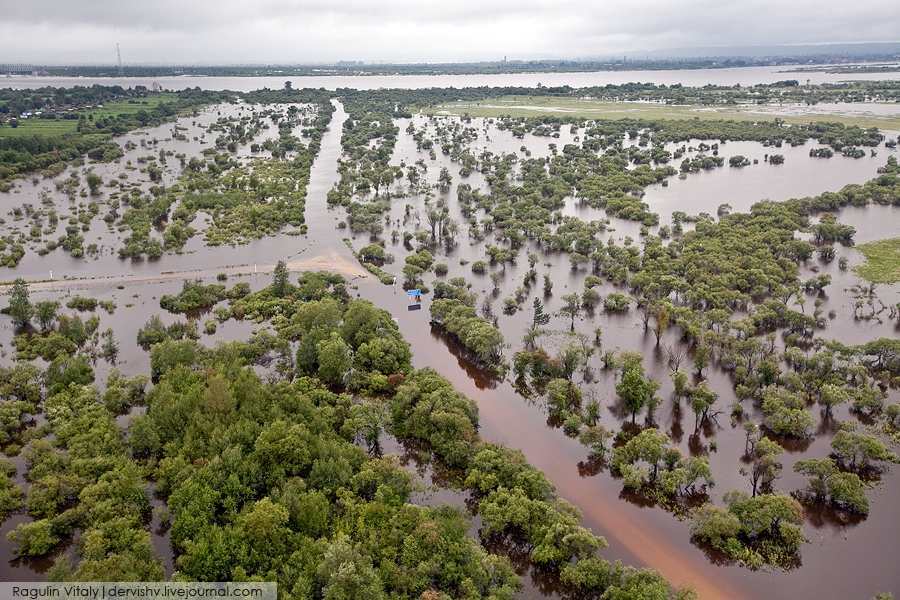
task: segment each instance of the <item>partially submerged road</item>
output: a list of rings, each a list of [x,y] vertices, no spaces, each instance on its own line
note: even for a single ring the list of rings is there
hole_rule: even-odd
[[[230,277],[234,276],[271,273],[277,264],[241,264],[193,270],[175,271],[165,271],[152,275],[119,275],[27,281],[30,291],[56,291],[115,286],[126,286],[140,284],[166,283],[174,281],[184,281],[211,278],[223,272]],[[330,271],[344,276],[350,280],[368,277],[369,273],[356,262],[352,262],[343,256],[333,253],[285,262],[289,272],[320,271]],[[8,281],[0,283],[0,290],[6,292],[13,282]]]

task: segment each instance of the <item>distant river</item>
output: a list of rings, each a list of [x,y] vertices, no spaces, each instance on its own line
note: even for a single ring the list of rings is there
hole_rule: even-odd
[[[568,85],[578,87],[635,82],[647,82],[659,84],[682,84],[686,86],[721,85],[750,85],[794,79],[815,84],[856,80],[900,80],[900,72],[878,73],[835,74],[822,72],[786,72],[789,66],[716,69],[611,71],[567,73],[531,73],[464,75],[381,75],[322,76],[210,77],[197,76],[151,77],[44,77],[24,76],[0,77],[0,88],[30,89],[47,86],[62,87],[99,85],[145,86],[149,87],[155,82],[167,89],[176,90],[193,87],[211,90],[249,91],[264,88],[281,88],[285,81],[290,81],[295,88],[348,88],[363,89],[396,88],[413,89],[435,87],[521,86],[526,87]]]

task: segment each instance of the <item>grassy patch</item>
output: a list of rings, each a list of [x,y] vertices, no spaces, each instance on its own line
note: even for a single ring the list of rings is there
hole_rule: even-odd
[[[0,138],[28,137],[36,135],[47,137],[53,137],[75,132],[78,123],[77,119],[51,119],[29,118],[27,119],[20,119],[18,127],[0,126]],[[178,97],[173,94],[159,94],[147,97],[106,103],[102,108],[86,109],[78,112],[98,118],[122,115],[132,115],[142,110],[150,111],[163,102],[176,102]]]
[[[93,114],[95,118],[107,116],[135,114],[141,110],[149,111],[161,104],[167,102],[176,102],[178,98],[173,94],[160,93],[143,98],[110,102],[99,108],[82,111],[88,114]]]
[[[475,117],[496,117],[503,116],[522,117],[551,115],[593,119],[616,119],[629,118],[654,120],[663,119],[742,120],[755,121],[781,119],[786,122],[805,124],[813,121],[832,122],[891,130],[900,129],[900,115],[887,116],[816,113],[812,111],[788,115],[771,112],[764,107],[722,107],[691,105],[669,105],[645,102],[616,102],[564,97],[542,96],[505,96],[476,102],[454,102],[427,108],[424,112],[431,114],[469,115]]]
[[[0,138],[30,137],[34,135],[52,137],[74,132],[77,126],[77,120],[65,120],[59,119],[55,120],[30,118],[19,121],[18,127],[11,127],[8,125],[0,126]]]
[[[866,257],[866,263],[855,267],[855,272],[860,276],[874,283],[895,283],[900,281],[900,237],[858,245],[857,249]]]

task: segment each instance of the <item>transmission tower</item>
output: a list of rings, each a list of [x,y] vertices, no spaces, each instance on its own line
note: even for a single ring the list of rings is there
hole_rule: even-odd
[[[119,77],[124,76],[120,47],[119,43],[117,41],[116,47],[117,59],[118,71]]]

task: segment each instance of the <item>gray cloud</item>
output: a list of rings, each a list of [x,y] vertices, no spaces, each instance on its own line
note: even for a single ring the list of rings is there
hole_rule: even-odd
[[[707,0],[345,0],[117,0],[0,0],[0,62],[112,62],[116,42],[121,43],[124,60],[133,63],[195,63],[312,62],[350,59],[397,61],[438,61],[496,59],[504,55],[514,58],[606,56],[684,46],[747,45],[894,40],[900,31],[900,4],[895,0],[862,0],[850,3],[833,0],[745,0],[737,3]]]

